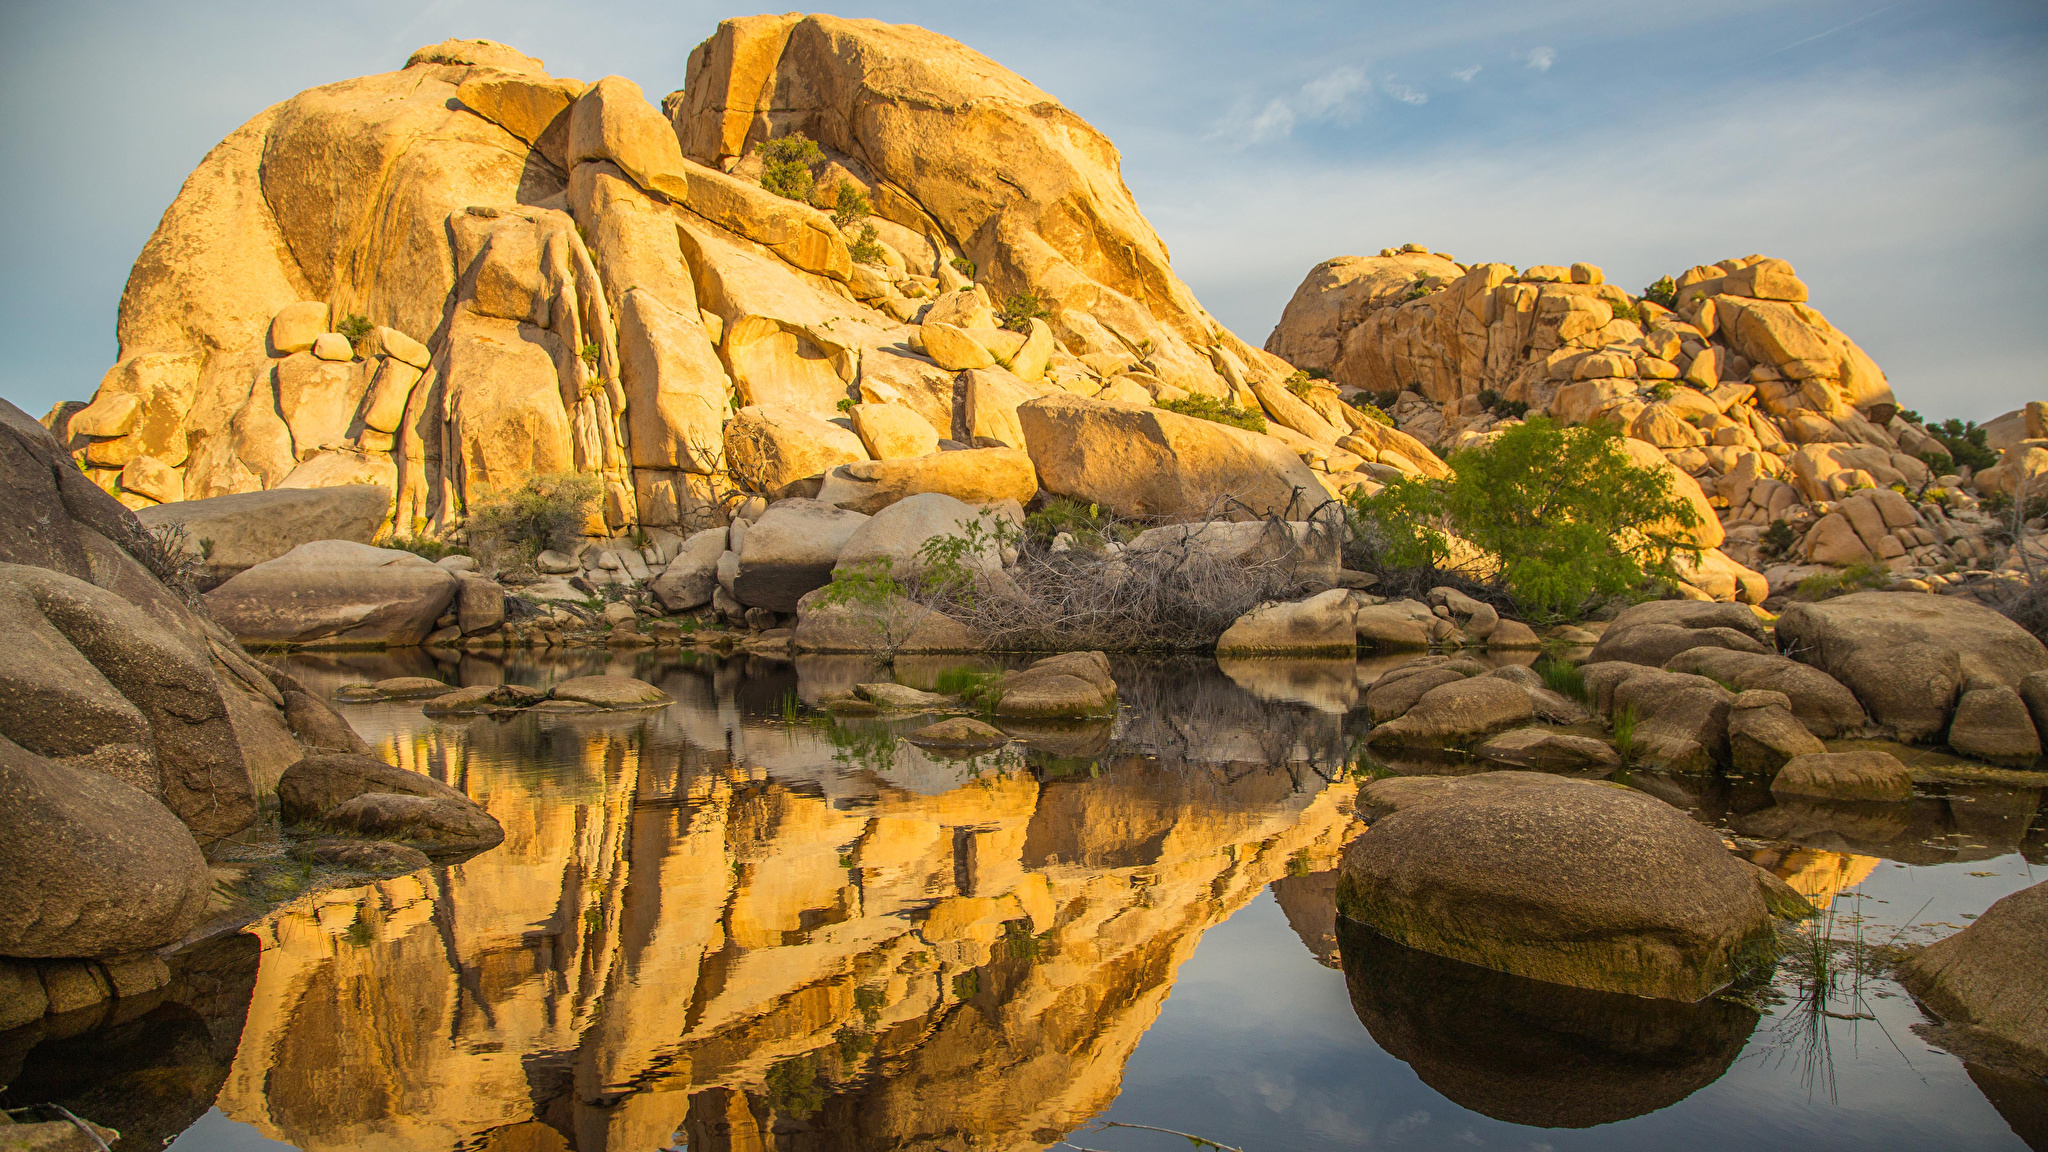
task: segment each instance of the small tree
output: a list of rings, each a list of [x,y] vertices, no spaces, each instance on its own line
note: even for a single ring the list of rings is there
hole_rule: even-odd
[[[578,473],[556,473],[532,476],[516,488],[492,494],[471,507],[464,531],[471,550],[492,559],[507,549],[517,553],[521,561],[530,563],[542,550],[571,547],[595,507],[600,488],[594,476]]]
[[[1012,295],[1006,301],[998,319],[1003,328],[1028,335],[1030,331],[1030,321],[1035,318],[1049,323],[1052,319],[1051,311],[1036,293],[1026,292]]]
[[[800,133],[762,142],[756,146],[756,154],[764,161],[760,181],[763,188],[791,200],[808,201],[815,183],[812,167],[824,160],[823,152],[816,143]]]
[[[842,228],[847,228],[869,216],[873,212],[869,198],[849,181],[841,181],[837,187],[832,214],[835,224]]]
[[[1452,555],[1454,535],[1494,558],[1493,578],[1524,612],[1541,617],[1573,615],[1594,597],[1627,593],[1651,579],[1679,580],[1674,556],[1700,554],[1687,534],[1702,523],[1701,513],[1672,489],[1663,471],[1633,464],[1621,448],[1619,431],[1605,425],[1562,428],[1539,416],[1484,443],[1457,453],[1450,461],[1450,480],[1402,479],[1389,484],[1378,494],[1355,494],[1351,503],[1359,535],[1389,568],[1442,567]]]

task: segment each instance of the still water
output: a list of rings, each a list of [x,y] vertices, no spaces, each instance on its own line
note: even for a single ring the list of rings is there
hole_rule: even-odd
[[[767,660],[641,656],[495,662],[471,658],[438,673],[462,683],[534,683],[607,670],[656,682],[678,702],[633,716],[426,719],[415,701],[345,709],[379,755],[466,789],[506,826],[505,844],[464,862],[303,898],[186,958],[166,998],[138,1017],[0,1036],[7,1104],[53,1099],[126,1133],[120,1148],[488,1151],[1020,1149],[1073,1145],[1124,1152],[1188,1146],[1181,1138],[1096,1126],[1104,1120],[1169,1127],[1249,1150],[1362,1148],[1989,1149],[2048,1146],[2048,1089],[1966,1065],[1920,1038],[1921,1013],[1872,963],[1823,980],[1794,959],[1754,1003],[1671,1004],[1536,985],[1406,951],[1335,920],[1333,868],[1352,837],[1363,716],[1347,713],[1379,666],[1347,662],[1124,662],[1116,669],[1124,709],[1114,724],[1036,731],[1001,753],[947,760],[899,741],[917,722],[833,721],[810,708],[827,692],[887,676],[859,658]],[[1695,811],[1832,912],[1819,929],[1852,944],[1936,939],[2040,876],[2040,789],[1976,784],[1932,785],[1908,806],[1786,808],[1753,787],[1638,774],[1629,782]],[[287,660],[311,689],[433,670],[423,657],[354,656]],[[899,661],[895,678],[921,686],[954,661]]]

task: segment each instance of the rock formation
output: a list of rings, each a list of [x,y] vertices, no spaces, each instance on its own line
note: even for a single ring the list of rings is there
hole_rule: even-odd
[[[0,678],[0,887],[16,896],[0,919],[0,1027],[156,989],[169,975],[150,950],[178,941],[205,913],[213,883],[200,849],[254,822],[260,796],[305,750],[294,731],[306,731],[307,746],[325,738],[337,718],[289,677],[254,663],[224,630],[160,577],[164,558],[132,514],[86,480],[45,430],[13,405],[0,406],[0,612],[13,647]]]
[[[866,513],[913,492],[1027,501],[1044,487],[1151,517],[1187,517],[1230,494],[1260,508],[1327,496],[1392,473],[1441,471],[1430,451],[1323,394],[1302,400],[1282,387],[1293,367],[1218,326],[1180,280],[1121,178],[1113,145],[1048,94],[960,44],[916,27],[795,14],[728,20],[691,55],[684,86],[656,105],[620,76],[591,83],[548,75],[540,61],[489,41],[450,41],[415,52],[402,70],[313,88],[255,116],[206,156],[142,251],[121,302],[118,358],[88,405],[60,404],[48,419],[93,481],[132,508],[276,489],[376,483],[391,489],[390,533],[431,534],[459,521],[476,501],[535,474],[574,470],[599,479],[604,496],[591,535],[724,525],[748,496],[810,496],[837,465],[856,470],[830,498]],[[1101,410],[1085,446],[1098,458],[1165,453],[1138,491],[1096,494],[1103,480],[1030,438],[1029,405],[1046,397]],[[1122,414],[1195,395],[1271,414],[1270,436],[1179,417]],[[820,147],[789,197],[770,190],[760,146],[803,137]],[[969,465],[946,457],[972,447],[1026,451]]]
[[[1413,243],[1369,257],[1335,257],[1309,271],[1265,344],[1267,351],[1328,378],[1345,397],[1377,403],[1403,431],[1447,454],[1532,413],[1566,424],[1608,423],[1625,432],[1633,455],[1667,461],[1687,478],[1678,487],[1711,507],[1709,551],[1693,582],[1716,599],[1761,600],[1745,581],[1782,587],[1817,572],[1868,561],[1927,584],[1952,568],[1979,569],[2021,563],[2000,548],[1977,499],[2030,483],[2048,464],[2048,405],[2008,414],[1989,425],[2001,463],[1974,474],[1897,403],[1884,374],[1867,354],[1808,303],[1808,289],[1785,261],[1754,255],[1696,267],[1661,286],[1662,303],[1607,283],[1599,267],[1471,265]]]

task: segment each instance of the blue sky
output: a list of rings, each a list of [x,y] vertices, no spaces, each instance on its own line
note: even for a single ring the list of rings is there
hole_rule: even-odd
[[[1214,0],[1108,4],[1063,2],[995,5],[887,2],[837,13],[920,24],[964,41],[1057,96],[1120,146],[1125,178],[1203,303],[1251,342],[1262,342],[1301,277],[1320,259],[1414,241],[1470,261],[1597,264],[1630,289],[1691,265],[1758,251],[1791,260],[1813,289],[1813,303],[1875,356],[1908,407],[1981,420],[2048,394],[2047,313],[2035,283],[2048,253],[2048,3],[1953,0],[1727,0],[1708,6],[1601,0],[1268,4]],[[618,4],[450,0],[306,5],[9,0],[0,6],[0,166],[13,175],[12,209],[0,218],[0,308],[12,331],[0,349],[0,394],[39,415],[58,399],[87,397],[114,356],[114,312],[129,265],[189,171],[212,144],[262,108],[318,83],[399,67],[413,48],[451,36],[502,39],[570,76],[628,75],[654,98],[682,85],[687,51],[736,10],[685,0]]]

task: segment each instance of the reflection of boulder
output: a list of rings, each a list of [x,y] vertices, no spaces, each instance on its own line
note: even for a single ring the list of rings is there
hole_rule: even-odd
[[[2010,1127],[2031,1150],[2048,1149],[2048,1084],[2038,1077],[2025,1077],[2004,1072],[1975,1063],[1965,1063],[1965,1069],[1970,1078]]]
[[[1301,704],[1319,711],[1338,714],[1348,711],[1358,699],[1354,659],[1260,659],[1218,658],[1218,666],[1231,680],[1262,700]]]
[[[1354,1009],[1380,1048],[1409,1064],[1426,1084],[1465,1108],[1511,1123],[1548,1127],[1588,1127],[1638,1116],[1672,1105],[1720,1077],[1740,1052],[1760,1017],[1752,1010],[1714,999],[1688,1004],[1566,987],[1500,973],[1406,948],[1360,925],[1338,921],[1342,960]]]
[[[1924,828],[1938,803],[1926,801],[1907,803],[1824,799],[1787,795],[1773,806],[1733,818],[1731,827],[1745,835],[1838,852],[1878,856],[1904,860],[1914,851],[1908,840],[1916,842],[1915,827]]]
[[[1341,968],[1335,895],[1338,872],[1334,868],[1299,876],[1291,875],[1274,881],[1271,889],[1290,926],[1319,963],[1330,968]]]

